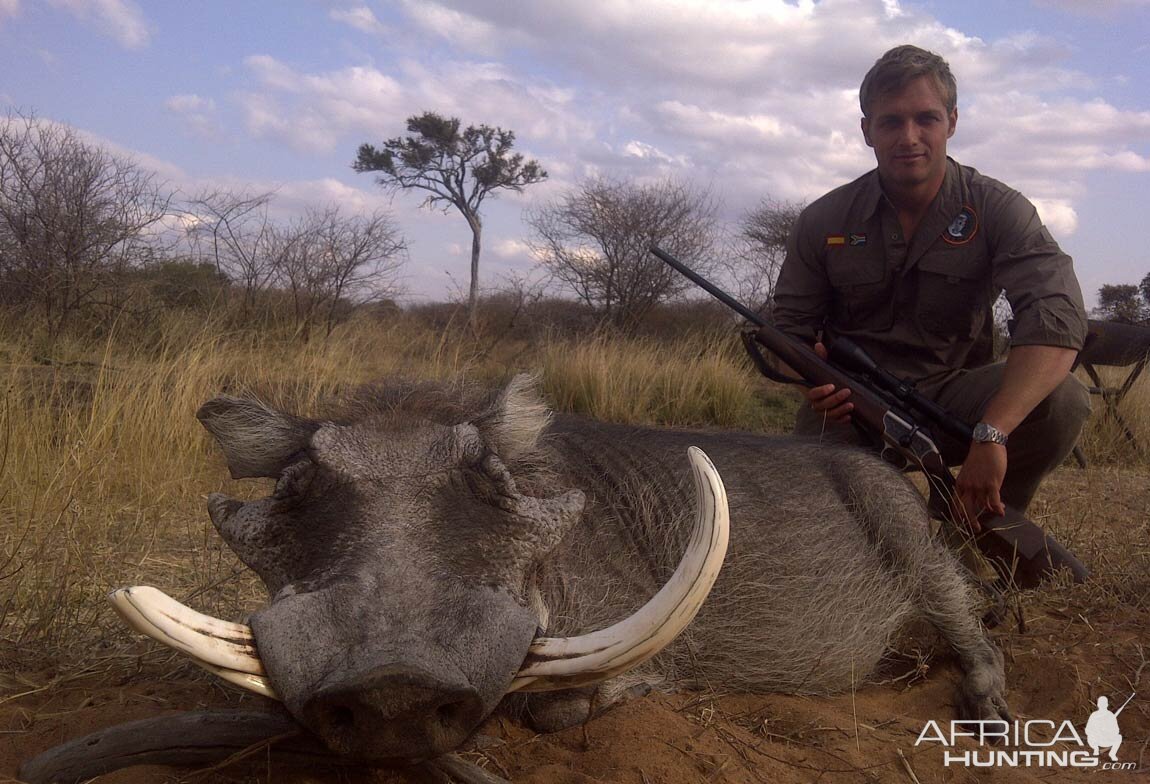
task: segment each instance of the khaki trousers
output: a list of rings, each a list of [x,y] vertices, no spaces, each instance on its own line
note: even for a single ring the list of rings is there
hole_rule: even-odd
[[[1071,453],[1091,409],[1089,391],[1076,377],[1068,376],[1010,435],[1007,446],[1008,466],[1001,493],[1004,503],[1024,513],[1042,480]],[[988,403],[1001,384],[1005,363],[998,363],[971,370],[965,370],[936,387],[925,385],[918,391],[971,425],[980,421]],[[794,432],[799,435],[819,437],[830,442],[870,446],[853,426],[828,422],[804,403],[798,413]],[[969,447],[931,426],[931,431],[944,458],[949,465],[960,465],[965,459]]]

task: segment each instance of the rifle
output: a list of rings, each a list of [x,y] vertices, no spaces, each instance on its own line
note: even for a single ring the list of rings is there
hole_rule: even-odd
[[[959,524],[954,518],[955,479],[928,430],[915,420],[915,415],[924,417],[965,444],[971,443],[973,428],[916,391],[911,383],[902,381],[877,365],[861,347],[846,338],[837,338],[829,349],[829,361],[821,359],[809,346],[773,327],[734,298],[656,246],[651,246],[650,252],[758,327],[742,334],[743,343],[759,371],[773,380],[810,387],[832,384],[838,389],[851,388],[852,423],[881,442],[881,457],[901,468],[913,466],[922,470],[929,482],[931,497],[930,508],[945,515],[949,524]],[[1083,582],[1089,574],[1086,566],[1056,540],[1014,508],[1006,507],[1006,515],[984,514],[978,518],[982,530],[973,537],[976,545],[1002,578],[1024,588],[1034,587],[1063,568],[1070,569],[1075,582]],[[799,380],[772,369],[761,353],[760,344],[802,376]]]

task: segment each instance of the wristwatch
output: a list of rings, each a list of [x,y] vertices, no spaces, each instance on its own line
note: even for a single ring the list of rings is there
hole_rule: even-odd
[[[982,422],[980,422],[973,427],[973,441],[979,443],[993,443],[1005,446],[1008,439],[1007,435],[992,425]]]

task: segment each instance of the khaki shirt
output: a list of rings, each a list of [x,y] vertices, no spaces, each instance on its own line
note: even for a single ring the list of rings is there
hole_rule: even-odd
[[[880,364],[900,377],[941,382],[949,371],[980,366],[992,361],[993,303],[1004,289],[1014,315],[1010,345],[1046,345],[1081,349],[1086,331],[1086,311],[1070,257],[1063,253],[1025,197],[997,181],[949,159],[943,186],[908,244],[895,211],[882,192],[876,169],[807,206],[792,229],[774,297],[774,321],[781,330],[812,343],[820,329],[828,340],[848,335]]]

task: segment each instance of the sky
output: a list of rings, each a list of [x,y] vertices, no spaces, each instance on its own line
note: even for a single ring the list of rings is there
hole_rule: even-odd
[[[584,179],[598,175],[651,182],[672,176],[708,189],[721,200],[723,219],[733,222],[766,199],[809,201],[875,166],[859,132],[858,85],[867,69],[888,47],[911,42],[945,56],[959,81],[959,121],[949,154],[1025,193],[1074,262],[1089,307],[1104,283],[1137,283],[1150,269],[1150,0],[792,0],[395,0],[387,2],[296,0],[176,3],[123,0],[0,0],[0,108],[70,125],[119,154],[130,156],[185,195],[219,187],[275,190],[277,209],[286,214],[335,203],[352,212],[388,208],[408,240],[405,287],[411,300],[443,299],[467,288],[471,233],[460,215],[420,209],[416,192],[388,194],[350,166],[359,145],[402,135],[407,117],[429,110],[515,131],[517,150],[540,161],[549,174],[547,182],[485,202],[481,286],[496,287],[509,276],[532,274],[524,209],[556,199]]]

